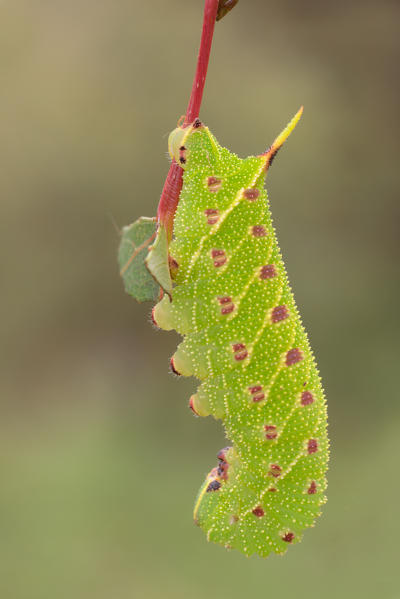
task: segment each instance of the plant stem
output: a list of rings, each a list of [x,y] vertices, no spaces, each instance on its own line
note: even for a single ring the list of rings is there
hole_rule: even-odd
[[[199,115],[207,72],[213,36],[219,3],[219,0],[205,0],[202,34],[195,75],[190,98],[183,127],[187,126],[195,120]],[[182,183],[183,170],[173,159],[171,164],[161,195],[157,213],[157,219],[159,224],[163,224],[166,228],[168,240],[170,241],[172,237],[173,223],[176,208],[178,204]]]
[[[206,0],[205,3],[203,25],[201,40],[196,71],[193,83],[190,99],[188,105],[184,127],[193,122],[199,115],[206,78],[211,48],[218,8],[219,0]]]

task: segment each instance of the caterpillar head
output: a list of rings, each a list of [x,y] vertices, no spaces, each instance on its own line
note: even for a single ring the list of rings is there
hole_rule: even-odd
[[[195,121],[190,125],[184,128],[178,127],[171,132],[168,139],[168,149],[171,159],[174,159],[184,170],[185,166],[187,157],[187,149],[185,143],[188,137],[193,130],[202,127],[202,123],[199,119],[195,119]]]

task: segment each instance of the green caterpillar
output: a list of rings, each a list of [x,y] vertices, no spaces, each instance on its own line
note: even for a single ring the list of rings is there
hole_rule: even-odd
[[[218,454],[219,463],[208,475],[199,492],[194,511],[195,522],[205,531],[209,540],[250,554],[284,553],[288,545],[300,541],[303,530],[313,524],[325,499],[328,448],[325,401],[315,362],[290,289],[272,224],[264,183],[267,171],[276,153],[300,118],[301,110],[266,153],[243,160],[221,147],[208,129],[198,120],[185,129],[177,128],[170,136],[170,154],[184,168],[184,183],[174,221],[173,240],[169,247],[169,263],[174,285],[153,310],[153,319],[157,326],[166,330],[174,329],[185,337],[171,360],[172,369],[178,374],[197,377],[202,382],[197,393],[190,398],[190,407],[199,416],[211,415],[222,420],[232,447],[227,447]]]
[[[178,331],[185,338],[171,360],[172,370],[178,374],[195,376],[202,381],[197,393],[190,398],[189,405],[196,415],[222,419],[231,445],[217,453],[218,465],[211,470],[201,488],[195,504],[194,519],[212,541],[250,554],[284,553],[288,546],[299,541],[305,528],[312,526],[325,500],[328,443],[326,429],[326,408],[319,376],[289,285],[272,224],[264,184],[266,174],[277,152],[301,118],[302,108],[264,154],[243,160],[220,146],[208,129],[197,118],[190,127],[174,129],[169,138],[170,155],[184,169],[183,186],[173,224],[173,238],[171,243],[165,226],[154,219],[142,218],[124,229],[119,255],[121,271],[127,292],[140,301],[159,298],[159,286],[166,292],[152,313],[154,323],[161,329]]]

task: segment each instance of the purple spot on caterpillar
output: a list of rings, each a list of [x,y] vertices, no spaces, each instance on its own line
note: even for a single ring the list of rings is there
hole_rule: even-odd
[[[289,312],[286,306],[284,305],[280,305],[282,306],[278,306],[273,309],[271,315],[271,319],[272,323],[276,323],[284,320],[289,317]]]
[[[234,353],[234,356],[235,360],[240,361],[244,360],[248,355],[248,353],[245,345],[241,343],[231,345]]]
[[[251,201],[253,201],[257,200],[260,194],[260,192],[258,189],[254,188],[249,188],[244,190],[243,195],[245,198]]]
[[[277,427],[274,425],[265,425],[264,427],[265,433],[266,431],[265,437],[267,440],[271,440],[276,439],[277,435]]]
[[[179,161],[181,164],[185,164],[186,162],[186,150],[185,146],[181,146],[179,149]]]
[[[219,211],[216,209],[206,209],[204,212],[207,218],[207,224],[212,225],[216,224],[217,221],[218,223],[219,217]]]
[[[277,489],[274,487],[272,487],[268,489],[268,492],[277,492]]]
[[[252,510],[252,513],[257,517],[262,517],[266,514],[261,506],[258,506]]]
[[[258,238],[267,236],[267,232],[265,228],[261,225],[256,225],[252,227],[251,231],[253,236]]]
[[[174,363],[173,356],[170,360],[170,367],[173,373],[179,376],[181,376],[181,375],[176,369]]]
[[[286,365],[289,366],[293,365],[301,361],[304,357],[302,351],[298,348],[294,348],[290,350],[289,350],[286,355]]]
[[[214,480],[210,482],[206,489],[206,492],[215,491],[219,490],[221,486],[221,484],[219,481],[215,480]]]
[[[259,402],[265,399],[265,395],[263,392],[263,387],[259,385],[258,385],[253,386],[248,388],[249,391],[252,396],[252,401],[255,402]]]
[[[268,474],[276,478],[278,478],[281,474],[282,473],[282,469],[279,465],[275,464],[270,464],[270,472],[269,470]]]
[[[295,536],[294,533],[290,532],[287,532],[282,538],[283,541],[290,543],[294,540]]]
[[[311,483],[307,491],[308,494],[315,494],[317,491],[317,486],[315,481],[311,481]]]
[[[222,307],[221,308],[221,315],[225,315],[229,314],[233,312],[235,308],[235,306],[232,301],[232,298],[228,296],[223,296],[225,297],[217,297],[218,301]]]
[[[266,265],[261,267],[260,272],[260,279],[263,280],[270,279],[276,276],[277,274],[275,267],[275,265],[271,264],[270,265]]]
[[[211,256],[214,261],[214,267],[218,267],[222,266],[227,262],[227,258],[224,250],[216,249],[212,249],[211,252]]]
[[[219,177],[211,176],[207,178],[207,185],[210,192],[218,192],[222,185],[222,181]]]
[[[314,398],[311,392],[307,390],[303,392],[301,396],[301,404],[302,406],[306,406],[311,404],[314,402]]]
[[[318,443],[316,439],[311,439],[308,441],[307,450],[309,454],[310,454],[314,453],[318,451]]]

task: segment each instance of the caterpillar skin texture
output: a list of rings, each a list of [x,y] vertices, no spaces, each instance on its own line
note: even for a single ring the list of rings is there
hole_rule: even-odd
[[[190,406],[198,416],[211,415],[223,421],[231,446],[218,453],[218,463],[208,475],[199,492],[194,511],[195,522],[204,530],[209,540],[251,555],[267,556],[272,552],[283,554],[289,545],[299,541],[305,528],[312,526],[325,499],[328,448],[325,401],[316,365],[290,289],[271,219],[264,183],[272,153],[241,159],[220,146],[207,127],[195,122],[173,144],[172,150],[184,169],[184,182],[174,222],[174,237],[168,251],[178,265],[171,300],[166,294],[153,310],[153,319],[158,326],[166,330],[176,329],[184,338],[171,360],[172,369],[179,374],[197,377],[201,382],[196,394],[190,398]]]

